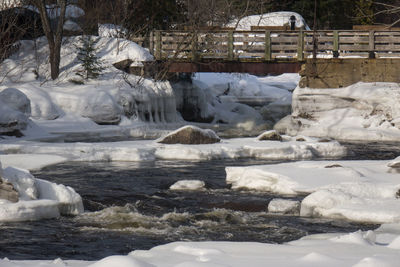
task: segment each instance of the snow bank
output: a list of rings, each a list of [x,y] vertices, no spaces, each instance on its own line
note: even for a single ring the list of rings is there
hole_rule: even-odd
[[[0,204],[0,222],[11,221],[20,221],[44,219],[57,217],[61,214],[66,215],[76,215],[83,212],[83,206],[81,197],[70,187],[53,183],[43,180],[34,178],[28,171],[22,169],[11,167],[6,167],[2,172],[2,177],[5,181],[10,182],[17,191],[19,195],[19,201],[16,203],[12,203],[7,201],[3,201]]]
[[[238,19],[232,21],[225,26],[228,27],[232,27],[238,30],[251,30],[251,26],[290,26],[290,17],[295,15],[296,20],[295,24],[297,28],[303,27],[307,30],[310,30],[309,26],[306,23],[303,17],[297,13],[293,12],[287,12],[283,11],[281,12],[273,12],[259,15],[255,15],[244,17],[238,20]]]
[[[393,83],[363,83],[361,82],[344,88],[330,89],[319,89],[301,88],[297,87],[293,95],[292,107],[293,111],[291,117],[280,122],[274,127],[278,130],[292,135],[301,134],[313,136],[328,137],[334,138],[340,140],[363,140],[396,141],[400,140],[400,108],[398,104],[400,100],[400,85]]]
[[[53,154],[76,161],[151,161],[157,159],[203,160],[237,158],[283,159],[337,158],[345,156],[347,153],[346,149],[335,141],[322,143],[315,139],[309,141],[297,142],[294,138],[286,137],[287,141],[283,142],[269,141],[259,141],[255,138],[251,138],[223,139],[220,143],[210,144],[191,145],[173,144],[160,144],[155,141],[150,140],[97,143],[46,143],[29,141],[0,143],[0,149],[6,153],[44,154],[48,155]]]
[[[0,90],[0,134],[5,133],[9,133],[15,131],[20,131],[26,129],[29,121],[28,119],[31,113],[30,102],[26,95],[20,91],[14,88],[5,88],[4,90]]]
[[[274,193],[291,195],[304,194],[310,194],[302,201],[300,215],[305,216],[312,216],[334,218],[343,218],[354,221],[375,223],[400,222],[400,203],[397,197],[400,187],[398,179],[398,174],[389,172],[386,161],[323,161],[319,162],[300,162],[244,167],[226,167],[227,183],[232,184],[232,188],[237,189],[243,188],[255,190],[269,191]]]

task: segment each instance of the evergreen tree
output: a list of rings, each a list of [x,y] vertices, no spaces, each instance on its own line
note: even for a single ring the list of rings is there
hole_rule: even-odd
[[[76,74],[87,80],[88,78],[94,79],[98,77],[104,69],[103,64],[99,58],[96,55],[97,52],[95,47],[98,40],[96,40],[90,36],[81,36],[80,39],[82,46],[75,46],[78,50],[78,59],[81,63],[82,68],[76,72]]]

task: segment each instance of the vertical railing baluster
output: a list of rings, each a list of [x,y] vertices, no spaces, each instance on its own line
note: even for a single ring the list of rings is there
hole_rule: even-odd
[[[156,51],[155,52],[155,56],[157,60],[161,60],[162,58],[162,44],[161,31],[156,31],[156,42],[155,47]]]
[[[369,54],[368,56],[370,59],[375,58],[375,31],[371,30],[370,32],[369,30]]]
[[[234,40],[233,35],[233,31],[229,31],[228,34],[228,60],[232,61],[234,58],[234,52],[233,50],[234,46],[233,42]]]
[[[334,32],[333,30],[333,56],[334,58],[338,58],[339,56],[339,33],[336,29]]]
[[[304,59],[304,33],[302,29],[300,29],[298,35],[298,42],[297,57],[298,61],[303,61]]]
[[[265,59],[266,61],[270,61],[272,59],[271,52],[272,48],[271,50],[271,32],[267,30],[266,32],[265,30]]]

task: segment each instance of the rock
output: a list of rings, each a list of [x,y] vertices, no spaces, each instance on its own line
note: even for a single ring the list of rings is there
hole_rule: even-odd
[[[18,111],[24,114],[29,117],[31,114],[31,110],[30,101],[26,95],[22,92],[14,88],[6,88],[0,92],[0,100],[4,103],[10,108],[14,110]]]
[[[11,183],[7,182],[5,182],[0,176],[0,199],[4,199],[7,200],[11,202],[18,202],[19,198],[18,192],[15,189]]]
[[[396,158],[388,163],[387,166],[393,168],[400,168],[400,156]]]
[[[296,138],[296,141],[301,142],[305,142],[306,141],[305,138],[301,137]]]
[[[28,118],[26,115],[19,111],[13,109],[9,107],[3,102],[0,99],[0,135],[10,135],[19,137],[22,136],[21,130],[25,130],[28,124]]]
[[[169,189],[172,190],[200,190],[204,189],[205,185],[206,184],[202,181],[198,180],[180,180],[173,184]]]
[[[202,129],[194,126],[188,125],[190,126],[185,126],[174,131],[157,141],[158,143],[169,144],[209,144],[216,143],[220,142],[220,139],[215,132],[209,129]]]
[[[282,141],[282,136],[275,130],[271,130],[263,133],[257,137],[257,140],[262,141],[268,140],[271,141]]]
[[[268,210],[270,213],[289,214],[295,215],[299,215],[300,211],[300,202],[295,200],[282,199],[279,198],[271,200],[268,206]]]

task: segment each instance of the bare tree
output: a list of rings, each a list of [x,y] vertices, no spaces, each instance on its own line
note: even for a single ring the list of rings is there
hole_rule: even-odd
[[[55,6],[60,10],[58,18],[57,25],[53,28],[49,17],[48,8],[45,0],[33,0],[33,3],[39,11],[41,19],[44,32],[48,42],[50,55],[50,60],[51,78],[54,80],[58,78],[60,71],[60,56],[61,46],[63,34],[63,27],[64,23],[67,4],[67,0],[57,0],[58,4]],[[58,15],[58,12],[55,13]]]

